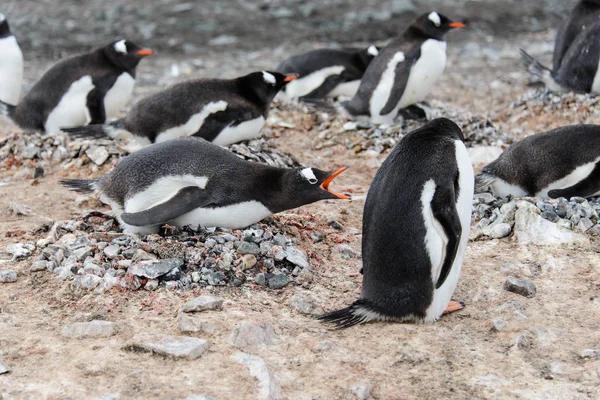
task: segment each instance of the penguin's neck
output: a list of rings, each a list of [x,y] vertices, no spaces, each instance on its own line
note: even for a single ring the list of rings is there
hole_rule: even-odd
[[[273,95],[270,99],[267,92],[265,91],[256,90],[253,86],[257,83],[245,76],[235,79],[235,83],[241,95],[248,100],[253,103],[259,106],[264,107],[268,105],[272,101],[274,96]]]
[[[430,34],[425,32],[421,29],[416,26],[410,26],[403,34],[402,36],[404,40],[411,40],[415,41],[419,40],[423,42],[429,39],[435,39],[433,40],[443,41],[442,35],[434,36]]]
[[[108,63],[123,71],[128,73],[135,78],[135,71],[137,63],[131,66],[125,65],[120,62],[111,54],[111,50],[107,48],[103,48],[96,51],[102,56],[102,57],[106,59]]]
[[[258,169],[253,175],[255,179],[248,181],[248,189],[253,192],[258,200],[273,213],[277,213],[287,209],[294,208],[290,206],[290,202],[293,202],[291,190],[290,189],[293,182],[295,171],[292,169],[279,168],[257,164]]]

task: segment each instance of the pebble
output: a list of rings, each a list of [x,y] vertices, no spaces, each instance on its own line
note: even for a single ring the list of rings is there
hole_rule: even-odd
[[[151,279],[157,278],[166,274],[170,271],[175,268],[181,267],[183,265],[183,261],[179,259],[161,259],[163,260],[151,261],[142,261],[138,263],[131,265],[128,269],[128,273],[134,275]]]
[[[110,155],[104,146],[92,146],[86,150],[86,154],[96,165],[101,166],[106,162]]]
[[[277,399],[281,397],[280,388],[274,377],[269,370],[265,361],[260,357],[253,355],[239,352],[230,357],[231,359],[247,367],[251,376],[255,377],[259,383],[259,388],[258,399],[265,400]]]
[[[254,278],[254,282],[259,285],[264,287],[265,285],[266,287],[266,278],[264,273],[258,273]]]
[[[76,276],[74,282],[76,285],[81,287],[84,289],[89,290],[93,289],[97,286],[99,285],[102,280],[102,278],[96,275],[92,274],[86,274],[82,276]]]
[[[17,280],[17,273],[13,270],[4,270],[0,271],[0,283],[9,283],[16,282]]]
[[[310,268],[307,258],[306,254],[302,251],[292,246],[288,246],[285,250],[285,255],[286,259],[295,265],[299,266],[301,268]]]
[[[512,229],[511,225],[507,223],[497,223],[499,224],[495,224],[488,230],[487,231],[487,236],[498,239],[499,238],[503,238],[507,236],[511,233]],[[484,233],[486,232],[484,229]]]
[[[312,299],[305,295],[298,293],[290,297],[288,301],[288,305],[302,314],[309,315],[313,314],[314,305]]]
[[[260,248],[257,244],[248,242],[240,241],[238,245],[237,246],[237,250],[239,254],[251,254],[255,255],[260,253]]]
[[[187,302],[182,306],[179,311],[188,313],[195,312],[201,312],[207,310],[221,310],[223,303],[224,299],[219,297],[209,296],[199,296],[194,299]]]
[[[536,293],[536,288],[535,284],[531,281],[526,279],[524,280],[520,280],[510,275],[505,281],[504,288],[509,291],[529,298],[534,297]]]
[[[55,269],[53,271],[59,280],[66,280],[71,277],[75,275],[74,274],[71,270],[71,266],[67,266],[59,267]]]
[[[364,385],[356,385],[351,388],[352,393],[355,394],[357,399],[360,400],[366,400],[370,398],[372,390],[373,389],[371,385],[367,384],[362,384]]]
[[[10,368],[0,360],[0,375],[10,372]]]
[[[91,255],[92,249],[91,247],[87,246],[82,246],[72,251],[72,255],[75,256],[78,261],[82,261],[87,257]]]
[[[267,280],[269,281],[267,281],[269,288],[274,289],[280,289],[289,284],[291,280],[290,279],[287,274],[278,274]]]
[[[228,340],[229,344],[237,348],[244,350],[263,345],[271,345],[278,342],[278,336],[270,325],[265,322],[245,322],[230,333]]]
[[[121,250],[120,246],[116,244],[111,244],[104,248],[103,251],[104,255],[110,260],[111,260],[120,254]]]
[[[109,321],[97,320],[93,320],[89,322],[78,322],[64,326],[62,330],[62,335],[66,337],[75,338],[109,337],[118,333],[118,324]]]
[[[17,244],[9,244],[6,248],[6,253],[12,254],[13,261],[18,259],[23,258],[30,256],[32,251],[36,247],[30,244],[15,243]]]
[[[179,313],[177,319],[178,327],[181,333],[202,333],[211,335],[215,334],[218,330],[217,325],[206,321],[202,318],[199,317],[192,314],[183,313]]]
[[[491,320],[492,327],[492,331],[501,332],[499,331],[504,331],[506,330],[508,325],[506,321],[504,319],[500,318],[495,318]]]
[[[30,267],[30,271],[33,272],[43,271],[47,269],[47,261],[43,260],[39,260],[33,262]]]
[[[144,289],[149,291],[153,291],[157,289],[158,289],[159,281],[156,279],[149,279],[145,285],[144,284]]]
[[[155,333],[143,332],[135,335],[131,340],[129,344],[125,346],[125,350],[136,351],[143,351],[174,358],[183,358],[189,360],[194,360],[199,358],[207,351],[211,344],[210,342],[204,339],[184,336],[174,336]]]
[[[580,353],[580,357],[585,359],[587,358],[591,358],[600,359],[600,349],[585,349]]]

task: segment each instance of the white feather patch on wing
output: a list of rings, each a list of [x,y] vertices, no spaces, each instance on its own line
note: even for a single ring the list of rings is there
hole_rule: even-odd
[[[205,120],[209,115],[220,111],[224,111],[227,107],[227,102],[220,100],[221,101],[211,102],[205,105],[199,113],[192,115],[186,123],[182,125],[170,128],[158,134],[155,140],[155,144],[180,137],[185,137],[190,136],[198,132]]]
[[[323,68],[294,80],[288,83],[283,90],[279,93],[278,98],[284,100],[290,100],[307,95],[321,86],[328,77],[341,74],[345,70],[345,66],[331,66],[329,67]]]
[[[179,190],[185,187],[194,186],[204,189],[208,181],[208,177],[185,174],[183,175],[173,175],[161,177],[155,181],[148,187],[142,191],[137,193],[125,201],[125,212],[130,213],[134,213],[146,210],[170,200]]]
[[[380,79],[380,80],[371,97],[369,105],[370,105],[370,112],[373,123],[392,123],[395,115],[391,117],[391,121],[389,118],[384,118],[380,115],[381,111],[385,106],[391,93],[396,77],[395,71],[398,64],[405,61],[405,56],[403,52],[397,52],[388,63],[388,64]]]

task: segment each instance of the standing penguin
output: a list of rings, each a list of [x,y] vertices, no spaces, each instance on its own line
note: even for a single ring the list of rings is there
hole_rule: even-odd
[[[5,102],[0,103],[0,115],[8,116],[23,129],[44,130],[48,133],[55,134],[63,127],[81,126],[90,123],[102,123],[108,118],[115,117],[130,99],[135,82],[136,67],[142,58],[152,54],[152,50],[140,48],[130,41],[120,40],[92,52],[63,60],[54,65],[46,72],[16,107]]]
[[[8,22],[4,14],[0,13],[0,101],[4,102],[10,105],[17,105],[21,94],[23,71],[23,55],[15,37],[11,34]]]
[[[96,192],[102,201],[110,205],[116,217],[125,231],[144,234],[156,232],[162,223],[176,226],[240,228],[250,225],[274,213],[327,199],[348,199],[347,196],[329,191],[329,183],[347,168],[342,168],[335,172],[329,173],[313,168],[278,168],[243,160],[227,150],[199,138],[179,138],[147,147],[124,158],[110,173],[95,180],[61,180],[63,185],[80,192]]]
[[[325,97],[347,96],[352,97],[356,93],[362,77],[371,60],[378,55],[379,51],[376,46],[372,45],[367,48],[358,50],[332,49],[318,49],[290,57],[279,65],[276,70],[283,73],[298,73],[298,79],[290,83],[279,93],[278,98],[285,100],[292,100],[298,98],[317,99]]]
[[[367,196],[363,217],[362,251],[363,255],[363,280],[361,296],[350,307],[321,316],[320,319],[343,328],[370,321],[397,321],[434,322],[446,311],[450,312],[462,308],[458,302],[449,302],[457,284],[469,235],[474,181],[472,168],[460,128],[447,118],[433,120],[404,137],[385,160],[374,179]]]
[[[392,40],[369,65],[362,79],[357,92],[350,102],[341,103],[350,116],[369,116],[373,123],[392,124],[399,110],[424,100],[443,72],[446,64],[446,43],[442,38],[449,30],[464,27],[463,23],[450,21],[447,17],[434,12],[420,16],[401,36]]]
[[[501,154],[499,158],[488,165],[476,176],[476,192],[491,191],[495,196],[502,197],[510,195],[517,197],[532,196],[543,198],[556,198],[561,197],[570,198],[574,196],[589,197],[600,195],[600,125],[573,125],[530,136],[514,144]]]
[[[126,117],[104,125],[93,125],[63,130],[77,137],[99,137],[106,136],[130,143],[125,147],[131,152],[152,143],[158,143],[179,137],[194,136],[200,137],[219,145],[226,145],[256,137],[266,121],[273,98],[286,85],[297,77],[294,75],[285,75],[275,72],[260,71],[231,80],[217,79],[201,79],[184,81],[143,99],[133,106]]]

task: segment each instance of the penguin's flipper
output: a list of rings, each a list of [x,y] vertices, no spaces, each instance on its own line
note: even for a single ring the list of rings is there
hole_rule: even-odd
[[[309,93],[304,96],[300,97],[300,100],[311,99],[320,99],[325,97],[340,84],[343,83],[343,77],[340,75],[333,75],[326,78],[324,82],[318,87]]]
[[[255,118],[249,110],[228,108],[227,110],[216,112],[206,117],[198,131],[190,136],[201,137],[210,142],[214,141],[221,132],[226,128],[230,126],[236,126],[244,122]]]
[[[383,109],[380,111],[380,115],[387,115],[393,111],[400,101],[404,93],[410,74],[411,69],[420,56],[420,47],[412,54],[407,54],[405,59],[397,64],[395,71],[395,76],[393,85],[387,102]]]
[[[462,232],[462,228],[456,207],[456,194],[453,186],[437,186],[436,191],[431,202],[431,206],[434,218],[438,221],[444,230],[448,240],[445,251],[445,257],[442,263],[441,269],[435,286],[436,290],[442,286],[449,274],[456,256],[459,244],[459,240]]]
[[[600,191],[600,163],[597,163],[591,173],[584,179],[572,186],[562,189],[549,190],[548,195],[551,198],[563,197],[569,199],[576,196],[581,197],[588,197],[592,196]]]
[[[122,213],[121,218],[126,224],[134,226],[146,226],[157,225],[165,223],[197,208],[209,204],[213,201],[207,191],[197,186],[189,186],[181,189],[173,196],[167,200],[157,205],[145,210],[133,213]]]

